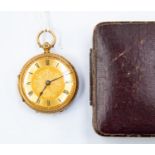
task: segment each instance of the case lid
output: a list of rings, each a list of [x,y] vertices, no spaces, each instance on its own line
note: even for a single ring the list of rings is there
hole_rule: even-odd
[[[112,22],[110,23],[101,23],[97,25],[94,31],[93,42],[93,49],[91,55],[91,101],[93,108],[93,122],[96,132],[102,135],[129,136],[155,136],[155,23],[153,22]]]

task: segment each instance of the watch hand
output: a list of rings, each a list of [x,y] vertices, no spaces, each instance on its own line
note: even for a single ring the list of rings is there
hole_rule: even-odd
[[[51,82],[55,81],[67,75],[73,73],[72,72],[62,75],[61,76],[49,81],[51,85]]]
[[[37,101],[37,103],[44,92],[47,86],[48,86],[47,83],[46,84],[43,89],[40,93],[38,97]]]

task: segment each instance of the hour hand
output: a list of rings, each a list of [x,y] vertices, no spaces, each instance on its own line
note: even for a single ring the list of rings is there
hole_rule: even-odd
[[[40,99],[40,98],[44,92],[47,86],[47,84],[46,84],[43,89],[40,93],[36,102],[39,103]]]

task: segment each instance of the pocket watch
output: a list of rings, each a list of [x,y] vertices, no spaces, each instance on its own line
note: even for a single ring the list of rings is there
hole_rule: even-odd
[[[23,67],[20,73],[18,80],[18,85],[19,91],[23,100],[27,105],[36,110],[44,112],[52,112],[63,111],[71,102],[75,96],[77,92],[78,84],[78,79],[77,74],[74,68],[69,61],[68,61],[63,57],[50,51],[51,48],[55,46],[56,41],[56,37],[54,33],[50,30],[43,30],[38,34],[37,38],[37,42],[39,46],[39,47],[44,49],[44,53],[36,56],[29,60]],[[44,33],[49,33],[53,39],[49,42],[47,42],[41,43],[41,35]]]

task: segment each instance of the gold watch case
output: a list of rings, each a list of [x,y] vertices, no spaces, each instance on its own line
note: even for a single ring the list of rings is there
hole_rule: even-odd
[[[23,67],[20,73],[18,81],[18,85],[19,91],[24,102],[32,108],[39,111],[46,112],[52,112],[63,111],[71,102],[75,96],[77,92],[78,88],[78,79],[77,74],[74,67],[71,64],[71,63],[61,56],[53,53],[50,53],[50,48],[54,46],[55,42],[55,36],[53,32],[49,30],[44,30],[39,33],[38,38],[38,45],[44,49],[44,53],[36,56],[29,60]],[[39,38],[44,32],[48,32],[52,35],[54,39],[52,43],[45,42],[44,44],[40,44]]]

